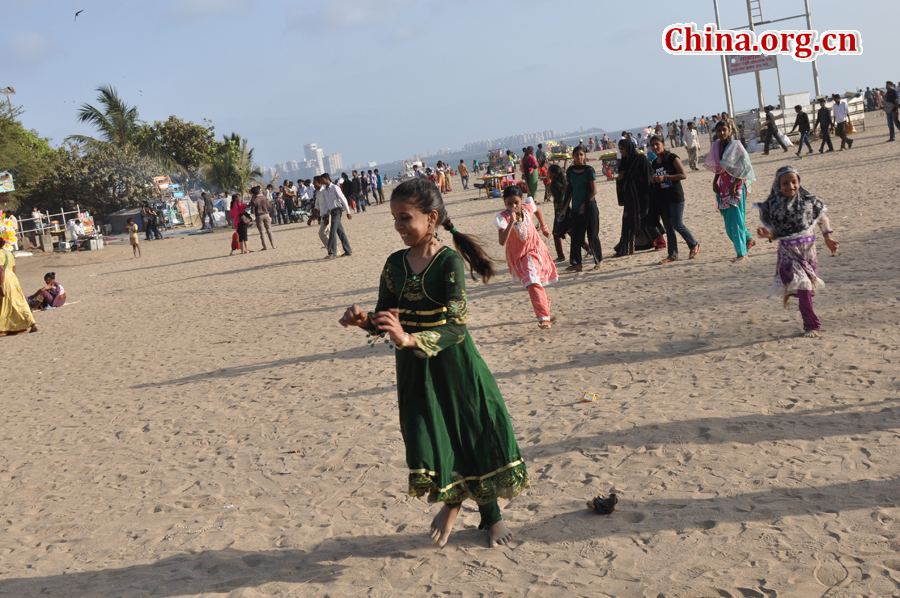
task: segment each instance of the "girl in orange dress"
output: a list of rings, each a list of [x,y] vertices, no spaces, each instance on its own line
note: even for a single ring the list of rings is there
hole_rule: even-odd
[[[534,202],[533,197],[524,197],[521,188],[517,185],[510,185],[504,191],[503,197],[507,209],[495,216],[495,224],[499,231],[499,244],[505,247],[510,273],[526,287],[541,329],[551,328],[550,303],[542,286],[558,281],[557,270],[547,247],[538,235],[531,217],[536,216],[542,234],[546,237],[550,238],[550,231],[540,210]]]

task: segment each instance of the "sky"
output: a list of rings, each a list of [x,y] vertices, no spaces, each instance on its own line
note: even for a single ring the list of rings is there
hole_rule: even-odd
[[[13,103],[24,106],[23,123],[58,144],[72,134],[93,135],[93,129],[76,121],[82,103],[96,104],[97,87],[109,84],[149,122],[174,116],[197,123],[210,119],[220,137],[233,131],[248,139],[261,166],[303,157],[303,144],[314,142],[327,153],[341,152],[345,166],[355,162],[389,162],[442,148],[458,149],[468,142],[550,129],[560,132],[599,127],[612,131],[725,110],[721,60],[712,56],[671,56],[662,49],[662,30],[671,23],[713,23],[713,0],[646,0],[623,2],[604,0],[440,0],[0,0],[4,31],[0,41],[0,88],[14,86]],[[810,0],[814,29],[855,29],[861,33],[864,52],[859,56],[822,56],[818,62],[822,93],[841,93],[900,79],[892,19],[896,0],[870,0],[853,4],[840,0]],[[783,93],[814,91],[811,66],[780,56]],[[748,22],[745,0],[719,0],[723,28],[744,28]],[[754,74],[731,79],[737,111],[757,106]],[[765,20],[803,14],[804,0],[761,0]],[[778,104],[778,78],[774,70],[762,74],[766,103]],[[806,29],[804,19],[762,27]]]

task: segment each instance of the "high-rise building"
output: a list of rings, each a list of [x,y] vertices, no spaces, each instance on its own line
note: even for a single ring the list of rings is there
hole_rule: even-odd
[[[342,158],[341,154],[337,153],[332,154],[327,156],[325,160],[326,164],[325,172],[335,173],[343,169],[343,165]]]
[[[319,172],[324,172],[324,151],[318,147],[316,143],[312,143],[304,146],[304,152],[306,160],[317,163]]]

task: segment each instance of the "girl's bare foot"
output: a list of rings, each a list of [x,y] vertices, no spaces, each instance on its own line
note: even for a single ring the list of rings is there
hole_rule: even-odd
[[[745,256],[738,256],[733,259],[733,262],[739,262],[746,261],[749,259],[747,255],[743,255]]]
[[[441,548],[446,545],[452,531],[453,526],[462,505],[451,505],[444,504],[439,512],[432,521],[431,528],[431,537],[434,544]]]
[[[788,309],[790,305],[791,299],[791,295],[785,295],[783,299],[783,305],[785,309]]]
[[[817,330],[805,330],[804,333],[804,337],[809,338],[817,338],[820,336]]]
[[[494,547],[508,544],[514,536],[513,532],[508,528],[502,519],[488,528],[489,547],[493,548]]]

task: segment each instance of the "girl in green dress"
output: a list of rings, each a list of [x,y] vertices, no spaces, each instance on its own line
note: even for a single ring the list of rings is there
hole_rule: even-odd
[[[415,179],[400,184],[392,193],[391,208],[395,228],[407,248],[390,255],[381,274],[378,302],[374,312],[365,313],[357,304],[347,309],[340,322],[344,327],[357,326],[373,333],[388,334],[395,348],[400,419],[409,470],[409,495],[445,503],[431,524],[431,538],[440,548],[446,544],[462,502],[467,498],[477,502],[481,517],[480,529],[487,529],[490,547],[507,544],[513,535],[502,520],[497,498],[512,499],[529,486],[529,479],[500,390],[467,331],[466,265],[486,283],[495,273],[490,259],[476,241],[454,228],[437,187],[427,180]],[[441,243],[434,230],[441,225],[452,235],[457,252]]]

